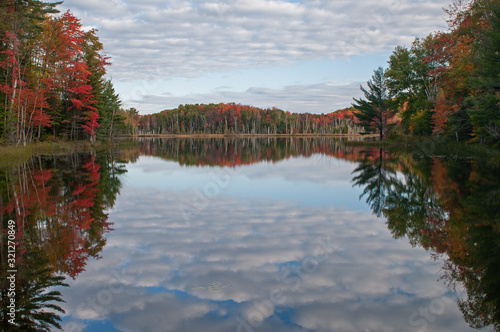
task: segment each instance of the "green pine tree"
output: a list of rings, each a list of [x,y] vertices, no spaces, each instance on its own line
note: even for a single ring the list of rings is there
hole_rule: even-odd
[[[360,124],[367,133],[374,131],[378,133],[381,140],[382,140],[392,125],[390,121],[392,120],[396,112],[391,109],[391,100],[383,68],[379,67],[374,73],[371,80],[367,81],[369,91],[365,89],[361,86],[360,88],[364,93],[366,100],[353,98],[355,102],[353,105],[357,111],[355,114]]]

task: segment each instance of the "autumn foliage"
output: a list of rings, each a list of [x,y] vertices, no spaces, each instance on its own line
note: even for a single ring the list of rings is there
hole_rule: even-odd
[[[458,141],[477,141],[483,144],[500,144],[500,69],[498,65],[500,58],[500,3],[494,0],[476,0],[468,2],[457,0],[446,11],[448,18],[448,30],[435,32],[424,38],[416,38],[410,48],[398,46],[388,61],[389,66],[385,72],[388,90],[386,101],[392,103],[392,110],[398,112],[401,119],[399,127],[401,134],[424,135],[443,135]],[[375,119],[374,115],[367,115]]]
[[[16,261],[17,277],[16,281],[18,309],[16,315],[16,321],[22,328],[14,330],[31,331],[51,331],[53,327],[60,327],[58,312],[64,313],[63,309],[57,306],[55,302],[64,302],[60,292],[53,287],[64,285],[63,280],[68,277],[75,278],[84,271],[89,260],[98,258],[106,242],[106,234],[113,229],[107,211],[112,208],[121,185],[120,175],[125,171],[115,163],[113,154],[85,153],[51,157],[41,157],[33,158],[14,167],[0,169],[0,221],[2,225],[2,237],[0,273],[0,293],[4,295],[9,286],[5,281],[7,274],[7,224],[9,220],[15,221]],[[7,296],[2,296],[2,317],[5,317],[6,300]],[[3,330],[10,331],[13,327],[2,319]]]
[[[135,119],[136,133],[141,134],[313,134],[325,134],[329,133],[350,134],[358,133],[360,129],[356,124],[351,110],[344,110],[340,112],[324,114],[296,113],[286,112],[276,108],[266,109],[232,103],[226,104],[214,104],[181,105],[177,108],[150,115],[136,115]]]
[[[7,143],[24,144],[40,140],[50,136],[72,140],[86,138],[93,142],[100,126],[100,118],[113,117],[120,105],[112,89],[106,94],[104,75],[106,74],[105,66],[109,64],[108,59],[102,52],[103,47],[96,34],[96,30],[84,31],[79,19],[68,11],[56,17],[58,3],[47,3],[40,1],[21,2],[15,1],[4,1],[0,7],[0,16],[2,20],[0,27],[0,114],[2,120],[0,124],[0,137]],[[113,107],[108,106],[105,112],[102,103],[111,99],[115,100]]]

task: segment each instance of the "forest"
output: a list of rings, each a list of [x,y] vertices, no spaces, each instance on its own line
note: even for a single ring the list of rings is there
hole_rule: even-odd
[[[286,112],[275,108],[269,109],[264,109],[232,103],[228,104],[222,104],[181,105],[177,108],[150,115],[138,116],[133,126],[135,134],[261,134],[327,134],[331,133],[342,134],[358,134],[361,128],[355,124],[352,111],[347,109],[327,114],[313,114],[307,113],[301,114]]]
[[[0,137],[4,143],[20,145],[51,138],[68,140],[89,139],[92,143],[98,137],[109,138],[124,125],[125,116],[120,108],[120,101],[111,81],[106,78],[106,68],[109,64],[109,58],[103,54],[103,46],[98,37],[96,30],[85,31],[79,19],[69,12],[58,15],[57,6],[63,2],[3,0],[0,6]]]
[[[469,2],[456,0],[446,11],[448,15],[448,31],[432,33],[425,38],[416,38],[410,47],[398,46],[389,58],[387,69],[377,68],[368,84],[368,89],[361,88],[365,95],[365,99],[355,99],[354,106],[356,110],[357,119],[366,132],[378,132],[380,137],[408,135],[441,135],[457,141],[470,141],[485,144],[498,145],[500,141],[500,3],[495,0],[477,0]]]
[[[0,7],[0,143],[20,145],[46,140],[109,140],[118,135],[185,134],[360,134],[370,133],[379,135],[380,139],[435,135],[443,138],[499,146],[500,140],[500,4],[494,0],[455,1],[446,11],[448,15],[448,30],[435,32],[424,38],[416,38],[410,46],[397,46],[388,60],[387,68],[378,68],[362,90],[364,98],[354,99],[351,107],[335,112],[326,109],[324,114],[292,113],[275,108],[265,109],[233,103],[183,105],[154,114],[142,115],[136,108],[122,109],[120,99],[106,73],[111,59],[105,55],[96,30],[84,30],[79,19],[68,12],[58,14],[57,6],[62,2],[4,0]]]

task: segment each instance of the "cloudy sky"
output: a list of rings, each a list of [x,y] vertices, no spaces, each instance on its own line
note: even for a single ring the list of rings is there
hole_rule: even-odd
[[[449,6],[450,0],[132,0],[65,0],[60,11],[69,9],[82,20],[82,25],[87,28],[97,28],[107,54],[112,57],[112,65],[109,69],[109,74],[126,107],[135,107],[143,114],[156,112],[188,103],[233,102],[262,107],[276,107],[294,112],[325,113],[349,106],[353,97],[360,97],[359,85],[367,81],[377,67],[384,66],[396,45],[410,45],[414,37],[424,37],[433,31],[446,29],[442,8]]]

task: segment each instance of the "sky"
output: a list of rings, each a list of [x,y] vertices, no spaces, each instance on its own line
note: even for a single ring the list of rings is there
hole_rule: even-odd
[[[444,7],[448,7],[451,0],[215,0],[67,0],[58,8],[63,12],[69,10],[80,19],[84,29],[95,28],[112,63],[107,71],[126,108],[135,107],[142,114],[156,113],[183,104],[231,102],[265,108],[275,107],[292,112],[328,113],[351,105],[353,97],[361,97],[360,84],[365,84],[379,66],[385,67],[391,53],[397,45],[410,46],[415,37],[424,37],[437,30],[446,30]]]

